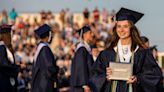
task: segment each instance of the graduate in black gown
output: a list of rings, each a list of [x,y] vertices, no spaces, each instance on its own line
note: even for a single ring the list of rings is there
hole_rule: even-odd
[[[39,28],[35,30],[36,35],[40,38],[40,43],[38,45],[34,58],[33,68],[32,73],[32,90],[30,91],[35,92],[54,92],[58,91],[56,89],[56,82],[57,78],[58,68],[56,65],[56,59],[55,59],[53,54],[49,46],[48,42],[50,41],[51,35],[51,28],[46,24],[43,25],[39,27]]]
[[[0,26],[0,92],[17,92],[17,77],[19,69],[19,67],[15,64],[15,60],[13,51],[11,43],[11,25],[4,25]]]
[[[162,92],[161,90],[162,74],[161,70],[152,55],[149,49],[147,49],[145,45],[142,43],[139,32],[135,25],[134,24],[144,15],[142,14],[125,8],[121,8],[121,9],[116,15],[116,19],[117,21],[114,28],[113,29],[113,34],[111,43],[109,47],[100,53],[96,61],[93,66],[93,74],[91,79],[92,87],[93,92]],[[130,63],[133,64],[133,71],[132,75],[127,81],[121,80],[111,80],[110,77],[112,74],[112,70],[110,67],[110,62],[126,63]]]
[[[77,45],[75,54],[72,61],[71,72],[71,78],[70,85],[71,83],[71,88],[70,92],[89,92],[89,90],[90,90],[88,81],[90,77],[91,73],[91,67],[94,61],[93,60],[91,53],[91,49],[89,44],[92,40],[92,32],[89,26],[87,25],[83,27],[82,27],[79,31],[81,39],[80,43]]]

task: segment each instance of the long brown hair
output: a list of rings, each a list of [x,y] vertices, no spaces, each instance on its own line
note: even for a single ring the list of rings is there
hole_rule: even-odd
[[[13,54],[14,52],[11,42],[11,36],[10,32],[6,32],[8,33],[4,33],[0,34],[0,41],[3,41],[5,44]]]
[[[130,34],[132,42],[131,49],[131,51],[134,51],[137,45],[142,48],[147,48],[143,43],[140,37],[140,35],[139,31],[135,25],[134,25],[132,21],[128,21],[130,25]],[[119,38],[116,31],[116,27],[117,23],[113,29],[113,33],[110,46],[107,48],[114,48],[116,45],[117,47],[117,45]]]

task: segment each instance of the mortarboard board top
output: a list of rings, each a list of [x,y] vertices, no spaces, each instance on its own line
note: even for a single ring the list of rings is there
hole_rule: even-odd
[[[6,33],[11,32],[12,27],[11,29],[12,25],[1,25],[0,28],[0,33],[3,34],[1,33]]]
[[[144,14],[139,12],[135,11],[125,8],[122,7],[116,14],[116,19],[117,21],[128,20],[132,21],[134,24],[141,19]]]
[[[155,49],[157,49],[157,45],[152,45],[154,46],[150,46],[150,50]]]
[[[43,24],[43,25],[39,27],[39,28],[34,31],[36,35],[40,37],[41,38],[47,37],[48,36],[50,31],[51,31],[51,27],[46,24]]]

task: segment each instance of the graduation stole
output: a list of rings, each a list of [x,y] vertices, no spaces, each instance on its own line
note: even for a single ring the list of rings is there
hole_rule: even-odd
[[[113,80],[112,83],[111,92],[116,92],[117,85],[118,81],[117,80]],[[118,46],[117,48],[116,52],[117,50],[116,55],[116,59],[115,59],[117,64],[118,63],[119,63],[118,49]],[[131,60],[132,62],[130,63],[134,64],[134,50],[132,50],[132,56]],[[129,84],[128,92],[133,92],[132,85],[133,84]]]
[[[48,43],[40,43],[36,50],[36,52],[34,56],[33,61],[34,66],[35,66],[37,58],[41,50],[44,46],[48,46]]]

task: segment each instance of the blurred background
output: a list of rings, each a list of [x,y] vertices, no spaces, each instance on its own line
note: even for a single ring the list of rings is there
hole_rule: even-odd
[[[53,12],[54,13],[58,13],[62,10],[61,9],[69,8],[71,12],[75,13],[79,13],[83,11],[83,9],[87,7],[89,10],[90,11],[91,11],[97,6],[102,12],[103,8],[106,8],[110,13],[113,9],[117,11],[121,8],[119,7],[125,7],[139,11],[144,13],[145,15],[137,24],[141,32],[141,34],[146,36],[151,40],[150,44],[154,45],[154,44],[158,45],[158,50],[162,52],[163,50],[164,52],[164,42],[163,37],[162,37],[164,33],[163,28],[164,20],[163,15],[164,17],[163,7],[164,9],[163,5],[164,1],[162,0],[155,1],[153,0],[148,0],[150,1],[144,0],[41,0],[43,1],[37,0],[1,0],[0,3],[0,11],[2,11],[4,9],[8,11],[9,11],[13,8],[15,8],[17,12],[22,13],[37,13],[42,10],[48,11],[49,10]]]
[[[146,36],[149,40],[150,46],[155,57],[157,61],[161,68],[164,66],[164,40],[163,36],[164,32],[163,25],[164,23],[163,0],[119,0],[0,0],[0,24],[13,24],[13,36],[12,40],[13,42],[13,46],[15,53],[16,63],[21,66],[21,70],[18,77],[19,87],[18,86],[19,92],[28,92],[31,87],[30,83],[31,81],[31,77],[32,71],[31,73],[33,58],[34,54],[38,40],[34,34],[34,30],[39,26],[45,23],[49,24],[51,26],[54,33],[53,35],[53,39],[51,43],[51,48],[57,58],[57,64],[60,69],[58,76],[59,80],[59,87],[61,92],[67,92],[69,89],[69,84],[70,70],[71,60],[74,54],[75,46],[79,40],[79,36],[76,31],[76,30],[80,28],[86,24],[90,24],[95,36],[94,44],[92,53],[95,60],[100,51],[102,51],[108,43],[108,41],[111,37],[112,33],[110,29],[113,23],[112,16],[122,7],[128,8],[137,11],[141,12],[145,14],[144,16],[136,25],[139,29],[142,36]]]

